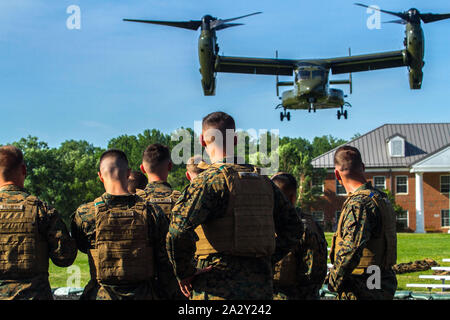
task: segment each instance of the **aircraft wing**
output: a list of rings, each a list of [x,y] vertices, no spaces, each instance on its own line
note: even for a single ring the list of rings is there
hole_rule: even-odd
[[[407,58],[407,54],[406,50],[402,50],[398,51],[394,51],[363,55],[347,56],[338,58],[311,60],[311,62],[318,63],[330,68],[332,70],[332,74],[338,74],[373,70],[406,66],[408,65]]]
[[[234,57],[216,56],[215,72],[238,73],[272,75],[282,75],[289,76],[293,75],[293,71],[298,61],[296,60],[281,59],[259,58]]]

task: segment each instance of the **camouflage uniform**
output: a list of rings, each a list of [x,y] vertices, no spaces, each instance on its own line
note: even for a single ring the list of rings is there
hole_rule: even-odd
[[[103,300],[160,299],[172,299],[175,294],[175,287],[178,291],[178,284],[173,273],[173,269],[168,260],[165,243],[165,239],[168,229],[168,224],[161,209],[157,206],[146,202],[145,206],[148,217],[148,229],[153,248],[156,269],[156,273],[155,277],[138,285],[134,284],[130,285],[125,284],[113,285],[100,284],[96,279],[93,265],[89,250],[95,247],[96,235],[95,202],[90,202],[79,207],[74,214],[71,227],[73,237],[75,238],[79,250],[84,253],[88,254],[90,260],[91,278],[84,290],[81,300]],[[136,202],[139,197],[135,195],[126,195],[116,196],[105,193],[101,196],[107,207],[132,207]]]
[[[283,259],[275,265],[274,296],[275,300],[319,300],[319,290],[321,289],[327,273],[327,242],[323,231],[320,225],[313,219],[312,215],[303,212],[297,207],[297,211],[304,225],[304,231],[300,240],[291,252],[293,258],[290,262],[291,266],[287,266],[291,271],[295,277],[293,285],[279,285],[277,279],[279,279],[280,270],[283,270],[283,262],[288,260],[288,256]]]
[[[382,223],[378,208],[372,200],[368,196],[359,194],[353,196],[350,192],[349,198],[344,205],[341,213],[342,217],[341,236],[343,240],[339,245],[341,249],[335,253],[332,246],[332,251],[330,257],[333,267],[330,271],[327,280],[329,290],[338,293],[337,299],[344,300],[354,300],[393,299],[397,286],[397,280],[395,274],[392,269],[385,269],[381,268],[381,290],[375,289],[370,290],[367,285],[367,281],[371,274],[364,273],[360,274],[355,274],[355,270],[361,261],[363,250],[371,239],[380,235]],[[380,195],[382,199],[387,199],[386,195],[380,191],[372,187],[371,182],[367,183],[358,188],[354,193],[364,190],[369,190],[374,194]],[[338,229],[334,237],[337,237]]]
[[[37,224],[39,233],[38,237],[48,245],[48,256],[42,258],[48,265],[48,258],[50,258],[54,264],[60,267],[67,267],[71,265],[75,259],[77,253],[75,241],[70,236],[65,224],[56,210],[48,205],[44,202],[37,200]],[[0,300],[7,299],[53,299],[48,278],[48,272],[38,274],[29,278],[24,278],[19,276],[10,278],[8,274],[4,275],[0,271]],[[30,195],[23,189],[17,186],[12,185],[8,185],[0,188],[0,205],[6,205],[21,202]],[[3,262],[3,252],[0,252],[1,262]],[[9,253],[8,258],[13,257],[13,253]],[[18,259],[21,259],[19,254]]]
[[[178,190],[173,190],[171,186],[168,182],[162,181],[156,181],[148,183],[144,190],[137,190],[137,194],[148,201],[159,205],[163,211],[170,222],[172,213],[171,214],[171,210],[181,194]]]
[[[169,257],[174,267],[176,276],[180,280],[188,278],[194,275],[196,268],[201,269],[212,266],[212,270],[197,276],[192,280],[193,290],[191,296],[192,300],[239,299],[262,299],[271,300],[273,296],[272,271],[273,265],[289,252],[298,240],[303,228],[301,222],[292,206],[277,187],[270,181],[270,185],[273,190],[274,199],[273,216],[277,235],[275,252],[272,257],[250,257],[236,256],[220,253],[211,254],[200,258],[195,266],[194,257],[196,250],[196,243],[199,239],[195,231],[198,226],[206,222],[223,217],[227,210],[230,193],[223,173],[218,168],[211,166],[194,179],[180,198],[173,209],[173,219],[169,227],[167,246]],[[252,171],[255,167],[247,165],[248,171]]]

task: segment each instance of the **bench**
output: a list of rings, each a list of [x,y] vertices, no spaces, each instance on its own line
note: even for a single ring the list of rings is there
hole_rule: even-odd
[[[442,259],[443,262],[450,262],[450,259]]]
[[[421,283],[423,284],[406,284],[407,287],[412,287],[425,288],[429,289],[430,293],[433,288],[437,289],[441,288],[443,292],[445,288],[446,289],[450,289],[450,284],[425,284]]]
[[[431,269],[433,270],[440,271],[450,271],[450,267],[432,267]]]

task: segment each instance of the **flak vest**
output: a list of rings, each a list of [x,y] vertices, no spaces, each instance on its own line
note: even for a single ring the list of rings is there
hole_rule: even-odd
[[[177,190],[173,190],[171,194],[169,196],[163,197],[156,197],[158,196],[148,194],[145,190],[140,190],[135,193],[147,201],[154,204],[158,205],[162,210],[170,222],[171,220],[172,214],[172,210],[177,200],[181,195],[181,194],[182,193]]]
[[[34,277],[40,274],[47,274],[49,263],[48,245],[43,236],[39,233],[38,226],[38,210],[39,200],[35,197],[30,195],[25,198],[21,197],[16,200],[9,197],[7,201],[0,201],[0,279],[11,280],[16,280]]]
[[[232,164],[217,163],[212,165],[223,173],[230,193],[229,201],[227,210],[223,217],[218,218],[198,226],[195,230],[199,238],[195,255],[200,259],[210,254],[217,253],[222,253],[235,256],[256,257],[271,256],[275,250],[275,231],[273,215],[274,200],[273,189],[269,179],[259,174],[255,167],[249,173],[249,167]]]
[[[360,275],[364,274],[367,268],[372,265],[376,265],[385,270],[389,269],[396,263],[397,255],[396,215],[388,200],[378,192],[368,189],[364,189],[351,194],[344,203],[343,209],[352,198],[357,195],[364,195],[370,198],[375,204],[378,209],[378,213],[382,222],[381,231],[376,237],[372,235],[366,246],[363,250],[359,264],[351,274]],[[341,214],[335,235],[333,236],[330,257],[333,264],[341,247],[342,240],[342,226],[344,214]]]
[[[91,277],[102,284],[116,284],[121,285],[132,284],[150,280],[154,275],[155,266],[153,250],[149,236],[148,219],[143,199],[138,198],[133,206],[126,208],[120,208],[108,207],[101,197],[95,200],[95,228],[96,232],[94,248],[90,249],[89,260],[91,273]]]
[[[301,219],[304,226],[304,233],[303,237],[308,234],[314,238],[315,245],[313,254],[312,269],[312,274],[308,274],[300,275],[299,264],[304,263],[301,259],[304,257],[297,257],[292,249],[285,257],[275,264],[274,277],[274,284],[283,287],[295,286],[301,283],[309,284],[308,282],[322,282],[326,274],[326,265],[327,243],[322,231],[318,229],[316,223],[311,215],[303,213],[302,212]],[[314,281],[316,277],[321,279],[318,281]]]

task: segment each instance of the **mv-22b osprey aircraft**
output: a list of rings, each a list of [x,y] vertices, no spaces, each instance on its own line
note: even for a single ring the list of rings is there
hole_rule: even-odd
[[[352,94],[352,80],[351,73],[356,72],[407,66],[409,71],[409,83],[411,89],[421,89],[423,74],[424,38],[421,26],[421,20],[426,23],[450,18],[450,14],[422,14],[415,8],[402,13],[398,13],[372,8],[382,12],[394,15],[402,19],[388,22],[406,24],[405,50],[323,59],[301,59],[297,60],[285,59],[271,58],[230,57],[219,55],[216,32],[231,27],[242,25],[242,23],[229,23],[232,21],[262,13],[257,12],[242,16],[229,19],[218,19],[206,14],[201,20],[180,21],[182,22],[146,20],[124,19],[126,21],[155,24],[194,30],[202,29],[198,42],[198,49],[202,87],[205,95],[210,96],[215,94],[215,81],[217,72],[273,75],[277,76],[276,86],[277,96],[279,86],[294,86],[293,90],[283,91],[281,99],[282,103],[276,107],[285,109],[280,114],[281,122],[285,118],[290,121],[290,109],[306,109],[310,112],[320,109],[338,108],[337,115],[338,120],[342,116],[347,119],[348,114],[344,107],[351,105],[344,100],[346,96],[341,89],[330,88],[329,85],[349,84]],[[350,73],[349,80],[329,80],[330,69],[332,74],[339,74]],[[278,81],[278,76],[294,76],[293,81]],[[369,7],[362,4],[355,4],[364,7]]]

